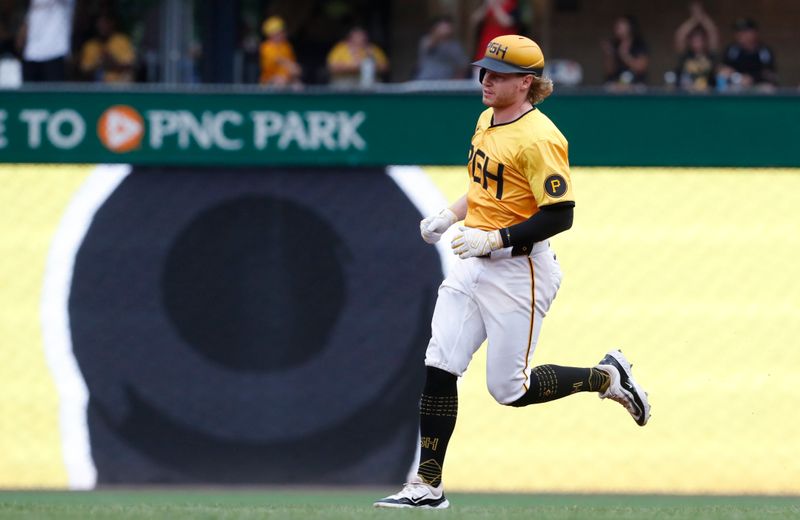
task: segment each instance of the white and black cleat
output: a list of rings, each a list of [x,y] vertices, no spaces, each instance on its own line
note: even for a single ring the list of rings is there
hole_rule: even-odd
[[[374,507],[385,508],[407,508],[430,509],[445,509],[449,507],[449,502],[445,497],[443,491],[443,483],[436,487],[425,483],[417,476],[410,482],[405,484],[402,490],[398,493],[379,500],[374,503]]]
[[[638,384],[632,376],[631,365],[620,350],[614,350],[607,353],[595,368],[604,371],[610,375],[611,380],[609,386],[605,392],[600,394],[601,399],[609,398],[621,404],[627,409],[638,425],[643,426],[647,423],[650,417],[650,406],[647,393]]]

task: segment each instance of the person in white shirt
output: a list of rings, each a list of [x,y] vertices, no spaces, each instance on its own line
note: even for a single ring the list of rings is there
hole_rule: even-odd
[[[41,81],[64,81],[66,77],[66,57],[69,53],[72,28],[72,22],[75,0],[30,0],[30,4],[25,21],[25,44],[23,52],[23,78],[24,82]]]

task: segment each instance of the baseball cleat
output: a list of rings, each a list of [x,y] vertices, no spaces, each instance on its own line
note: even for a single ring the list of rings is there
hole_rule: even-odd
[[[632,376],[631,365],[620,350],[614,350],[607,353],[595,368],[604,371],[610,375],[611,380],[608,389],[598,396],[602,399],[609,398],[621,404],[627,409],[638,425],[644,426],[650,418],[650,407],[647,394],[638,384]]]
[[[431,486],[423,482],[419,476],[415,476],[411,482],[405,484],[402,490],[398,493],[379,500],[374,503],[374,507],[385,508],[407,508],[430,509],[445,509],[449,507],[449,502],[445,497],[443,493],[443,483],[436,487]]]

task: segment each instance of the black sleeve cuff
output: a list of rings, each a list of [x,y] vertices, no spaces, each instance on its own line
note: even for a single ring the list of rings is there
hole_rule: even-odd
[[[503,228],[499,230],[502,239],[503,245],[503,247],[510,247],[512,246],[510,237],[509,228]]]

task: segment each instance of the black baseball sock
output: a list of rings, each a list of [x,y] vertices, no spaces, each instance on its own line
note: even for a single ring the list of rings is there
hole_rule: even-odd
[[[528,391],[518,400],[510,404],[510,406],[520,407],[532,404],[542,403],[558,399],[580,392],[603,392],[607,389],[610,382],[610,377],[605,371],[594,368],[584,368],[566,367],[554,365],[543,365],[532,368],[528,387]]]
[[[418,474],[425,482],[433,486],[438,486],[441,482],[442,469],[448,443],[455,427],[458,406],[457,387],[457,376],[433,367],[427,367],[426,380],[420,403],[420,424],[421,446]]]

